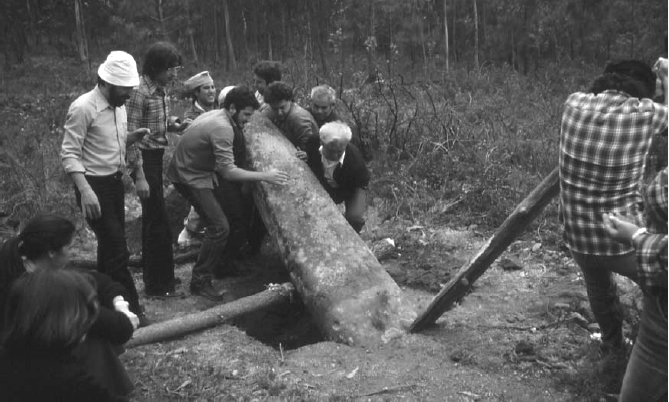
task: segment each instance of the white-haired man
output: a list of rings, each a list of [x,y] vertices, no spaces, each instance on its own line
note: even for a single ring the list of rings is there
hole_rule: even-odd
[[[327,85],[320,85],[312,88],[310,96],[310,105],[307,110],[312,114],[319,128],[320,128],[326,123],[337,121],[342,121],[342,120],[335,110],[336,97],[336,93],[334,89]]]
[[[310,138],[307,144],[307,163],[315,175],[336,204],[345,203],[345,217],[354,230],[359,233],[365,224],[367,190],[370,178],[370,173],[359,150],[351,143],[352,133],[350,127],[342,122],[336,121],[327,123],[320,128],[319,136]]]
[[[93,90],[82,95],[70,105],[64,126],[65,132],[61,149],[62,165],[74,183],[76,200],[97,239],[97,269],[126,287],[131,310],[145,321],[139,305],[138,294],[128,264],[129,255],[125,234],[124,188],[122,177],[125,167],[126,145],[143,137],[149,130],[142,127],[130,133],[127,132],[127,118],[125,103],[130,98],[134,87],[139,86],[139,77],[135,60],[130,54],[122,51],[112,51],[98,69],[98,84]],[[147,197],[149,189],[140,163],[135,168],[137,193],[141,197]]]

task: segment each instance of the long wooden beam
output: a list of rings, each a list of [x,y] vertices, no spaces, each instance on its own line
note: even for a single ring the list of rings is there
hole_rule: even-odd
[[[559,173],[557,167],[519,204],[513,212],[503,223],[494,234],[464,266],[459,270],[457,274],[439,293],[433,300],[428,307],[411,325],[409,331],[417,332],[436,322],[439,317],[453,306],[456,301],[463,297],[472,285],[541,212],[548,203],[559,194]]]

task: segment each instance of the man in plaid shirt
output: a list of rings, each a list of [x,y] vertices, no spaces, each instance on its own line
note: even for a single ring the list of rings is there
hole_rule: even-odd
[[[146,53],[139,85],[127,103],[128,127],[150,129],[149,133],[128,152],[128,162],[141,164],[148,184],[148,197],[142,198],[142,246],[143,278],[146,295],[157,297],[173,297],[183,295],[175,290],[175,286],[172,238],[165,206],[163,191],[163,155],[168,143],[166,136],[168,131],[181,131],[186,128],[190,120],[179,123],[177,119],[169,116],[169,108],[165,86],[176,78],[181,62],[181,56],[172,44],[165,42],[157,42],[150,47]],[[135,185],[141,185],[138,180]]]
[[[583,272],[591,307],[602,333],[603,351],[622,350],[624,343],[622,331],[622,312],[610,271],[624,275],[634,280],[638,278],[634,250],[629,244],[621,244],[609,238],[602,224],[602,213],[617,214],[640,225],[642,220],[641,196],[638,190],[644,159],[652,136],[667,128],[667,107],[651,100],[655,87],[655,75],[647,64],[634,60],[608,64],[603,75],[596,79],[588,93],[578,92],[570,95],[565,103],[561,125],[559,166],[560,170],[560,203],[565,241],[575,261]]]

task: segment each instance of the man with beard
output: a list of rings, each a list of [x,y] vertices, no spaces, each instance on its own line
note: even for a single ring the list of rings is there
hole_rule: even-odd
[[[248,202],[243,200],[240,190],[236,190],[231,186],[219,187],[217,181],[234,182],[244,182],[263,181],[283,185],[289,176],[285,173],[274,169],[267,172],[256,172],[243,169],[238,166],[240,154],[244,152],[243,144],[239,142],[241,131],[259,106],[254,94],[246,87],[235,87],[226,95],[222,109],[208,112],[198,117],[180,139],[167,169],[167,178],[174,183],[175,189],[193,205],[205,224],[205,233],[197,261],[193,267],[190,289],[191,293],[216,301],[223,301],[224,293],[214,287],[211,280],[215,271],[221,274],[231,271],[232,254],[241,247],[240,241],[245,240],[235,232],[243,218],[234,212],[234,208],[243,209]]]
[[[125,103],[130,97],[133,88],[140,83],[135,60],[127,52],[112,51],[98,70],[98,84],[93,90],[80,96],[70,106],[64,127],[65,131],[61,151],[62,165],[74,182],[76,200],[97,239],[97,269],[123,285],[128,291],[130,310],[141,317],[137,291],[128,267],[129,254],[125,234],[124,187],[122,177],[125,167],[126,145],[141,138],[150,131],[144,128],[128,133]],[[141,164],[135,166],[138,196],[143,197],[147,195],[148,189]]]

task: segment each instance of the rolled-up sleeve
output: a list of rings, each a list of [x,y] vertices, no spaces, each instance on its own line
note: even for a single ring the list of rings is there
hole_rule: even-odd
[[[211,138],[215,161],[215,167],[216,171],[224,170],[235,164],[234,163],[233,145],[234,137],[234,133],[232,128],[224,127],[219,127],[215,133],[212,133]]]
[[[69,107],[64,128],[64,136],[61,148],[61,160],[64,170],[68,173],[80,172],[84,174],[86,170],[82,162],[82,152],[83,146],[87,133],[89,127],[94,118],[94,110],[76,102]]]

